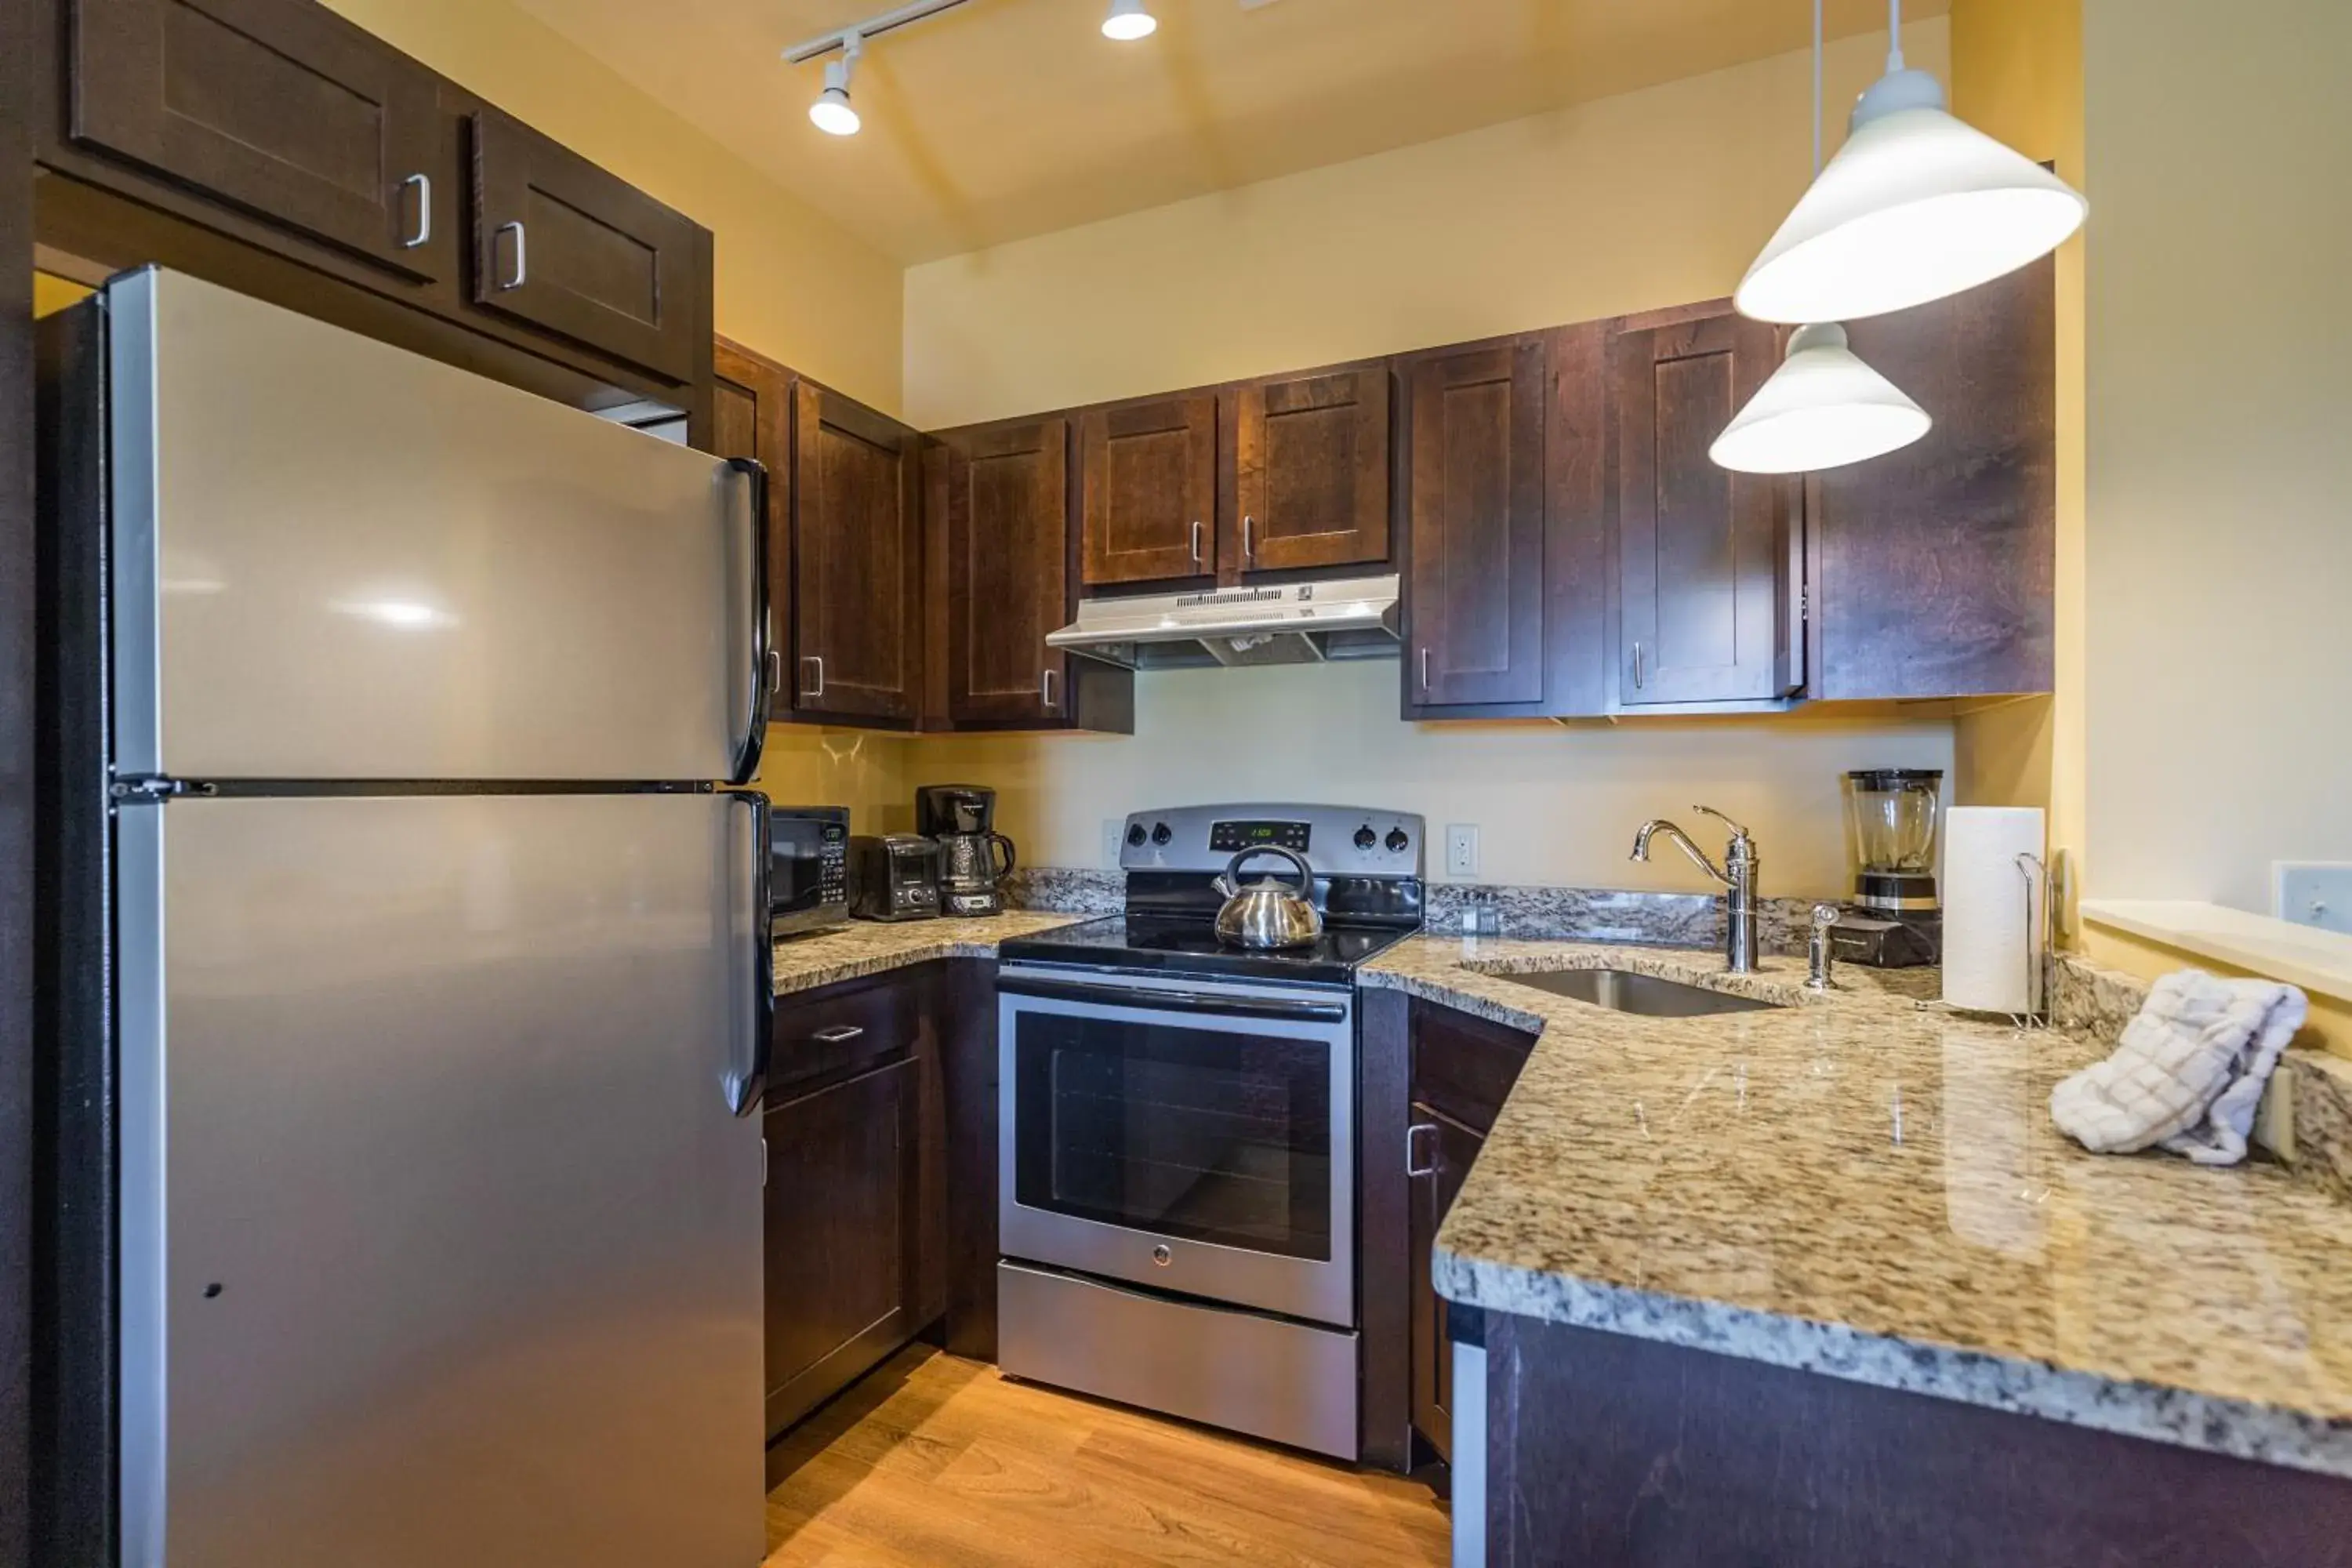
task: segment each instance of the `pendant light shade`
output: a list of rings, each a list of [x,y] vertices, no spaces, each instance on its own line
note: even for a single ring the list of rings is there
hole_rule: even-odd
[[[850,100],[849,79],[861,53],[861,46],[854,37],[845,45],[841,58],[825,63],[824,89],[809,109],[809,118],[818,129],[833,136],[854,136],[861,128],[861,119]]]
[[[1895,69],[1865,92],[1854,112],[1848,142],[1822,173],[1749,270],[1735,299],[1738,310],[1754,319],[1791,323],[1849,321],[1906,309],[1958,293],[2003,275],[2055,249],[2084,223],[2088,205],[2077,192],[2039,165],[1947,113],[1941,86],[1927,73]]]
[[[1931,429],[1932,420],[1913,400],[1851,352],[1843,327],[1833,323],[1804,326],[1792,336],[1785,361],[1712,445],[1709,458],[1721,468],[1748,473],[1785,474],[1832,468],[1881,456],[1918,440]]]
[[[1106,37],[1118,41],[1135,41],[1148,37],[1155,31],[1158,24],[1143,0],[1112,0],[1108,14],[1101,26],[1101,32]]]

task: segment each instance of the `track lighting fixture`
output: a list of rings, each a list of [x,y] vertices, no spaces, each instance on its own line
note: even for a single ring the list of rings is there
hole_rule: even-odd
[[[1111,0],[1108,14],[1102,25],[1101,31],[1106,37],[1118,41],[1135,41],[1148,37],[1157,29],[1157,21],[1146,6],[1146,0]]]
[[[852,103],[848,89],[851,72],[862,50],[862,39],[853,32],[843,42],[840,58],[826,61],[824,90],[809,109],[809,118],[822,131],[834,136],[850,136],[861,129],[861,119]]]

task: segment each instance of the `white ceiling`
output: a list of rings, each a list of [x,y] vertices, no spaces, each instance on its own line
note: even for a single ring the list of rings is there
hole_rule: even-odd
[[[1375,153],[1806,47],[1811,26],[1807,0],[1151,0],[1162,26],[1142,43],[1113,44],[1097,32],[1108,0],[977,0],[870,42],[852,86],[866,130],[845,140],[817,132],[804,110],[822,85],[822,65],[785,66],[782,48],[887,9],[882,0],[520,0],[516,2],[796,194],[903,263],[929,259]],[[1828,0],[1833,36],[1885,26],[1881,0]],[[1944,15],[1950,0],[1913,0],[1907,17]]]

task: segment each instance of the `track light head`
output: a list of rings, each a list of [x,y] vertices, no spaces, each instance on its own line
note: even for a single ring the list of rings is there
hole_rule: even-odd
[[[809,110],[810,120],[820,130],[831,135],[846,137],[860,131],[862,121],[853,105],[848,89],[851,72],[862,49],[862,41],[853,33],[845,39],[839,58],[826,62],[824,90]]]
[[[1157,20],[1147,8],[1145,0],[1111,0],[1109,12],[1102,25],[1101,31],[1106,37],[1118,41],[1136,41],[1150,36],[1157,29]]]

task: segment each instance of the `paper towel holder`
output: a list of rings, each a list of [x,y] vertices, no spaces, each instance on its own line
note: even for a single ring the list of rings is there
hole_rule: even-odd
[[[2049,969],[2054,926],[2052,911],[2053,878],[2045,859],[2030,852],[2020,852],[2015,862],[2024,884],[2027,929],[2039,941],[2029,939],[2025,959],[2027,969],[2027,997],[2040,1000],[2039,1009],[2015,1017],[2020,1028],[2047,1028],[2050,1021]],[[2041,898],[2041,920],[2036,922],[2034,900]]]

